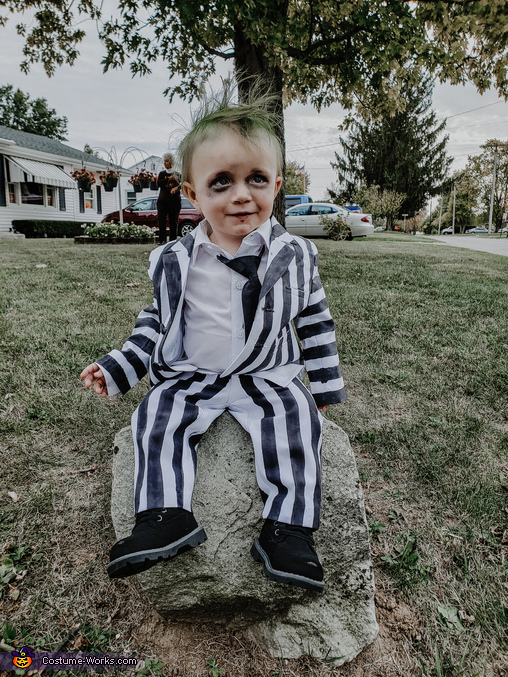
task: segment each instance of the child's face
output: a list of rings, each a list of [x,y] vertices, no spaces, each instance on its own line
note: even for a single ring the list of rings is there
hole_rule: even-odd
[[[234,132],[226,131],[217,139],[206,141],[195,150],[191,165],[191,181],[183,184],[183,192],[195,206],[199,208],[209,223],[213,232],[212,239],[219,244],[227,244],[236,250],[245,236],[260,226],[271,216],[274,199],[281,185],[282,179],[278,174],[276,151],[268,140],[260,140],[255,143],[246,141]]]

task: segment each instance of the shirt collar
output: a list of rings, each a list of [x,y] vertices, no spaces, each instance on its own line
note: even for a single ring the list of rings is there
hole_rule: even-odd
[[[272,226],[271,219],[267,219],[263,224],[243,238],[242,243],[238,251],[246,245],[264,245],[269,249]],[[200,248],[201,247],[210,245],[219,249],[218,245],[213,244],[209,238],[211,231],[210,225],[207,220],[203,219],[196,229],[195,241],[192,253],[191,262],[194,264]]]

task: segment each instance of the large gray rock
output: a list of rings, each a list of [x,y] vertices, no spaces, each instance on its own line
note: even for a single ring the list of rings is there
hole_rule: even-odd
[[[307,652],[317,657],[338,658],[335,665],[351,660],[376,637],[378,630],[374,607],[374,583],[362,493],[353,453],[346,435],[337,425],[325,419],[323,430],[323,493],[321,527],[315,535],[316,547],[325,570],[325,590],[322,594],[270,581],[264,576],[261,565],[254,562],[250,555],[250,548],[262,525],[262,504],[255,476],[252,444],[249,436],[229,413],[224,413],[201,439],[198,450],[198,469],[193,501],[193,510],[198,521],[206,530],[208,539],[204,544],[168,562],[163,562],[138,576],[154,608],[165,618],[190,622],[229,622],[240,628],[265,651],[275,657],[295,658]],[[133,525],[133,494],[134,454],[130,427],[120,430],[115,439],[115,455],[113,473],[112,516],[117,538],[129,535]]]

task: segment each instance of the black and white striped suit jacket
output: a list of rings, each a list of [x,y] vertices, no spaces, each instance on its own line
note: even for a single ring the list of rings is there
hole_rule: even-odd
[[[344,401],[346,397],[336,348],[335,329],[317,269],[317,249],[313,243],[303,238],[291,235],[272,218],[272,232],[266,271],[252,328],[242,351],[222,375],[245,374],[253,375],[284,364],[303,362],[309,376],[311,392],[318,406]],[[149,371],[152,384],[177,376],[170,366],[183,357],[183,316],[184,294],[191,253],[194,245],[194,233],[156,249],[151,253],[148,272],[154,286],[154,302],[139,314],[133,333],[120,350],[114,350],[96,362],[110,374],[116,387],[107,386],[110,394],[124,394]],[[294,329],[301,342],[300,348]]]

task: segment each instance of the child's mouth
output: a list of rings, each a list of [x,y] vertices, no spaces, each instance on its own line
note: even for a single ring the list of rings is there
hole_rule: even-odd
[[[253,213],[251,212],[242,212],[240,213],[234,213],[230,215],[234,217],[235,218],[240,218],[238,219],[246,218],[252,216]]]

